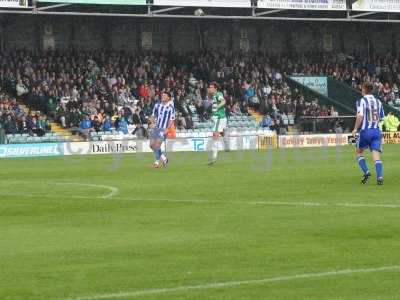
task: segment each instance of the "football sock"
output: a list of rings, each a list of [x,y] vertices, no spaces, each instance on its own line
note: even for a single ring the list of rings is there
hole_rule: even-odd
[[[161,149],[156,149],[158,150],[154,150],[156,160],[158,161],[160,159],[161,155]]]
[[[166,154],[166,152],[162,152],[161,156],[160,156],[162,161],[165,161],[167,159]]]
[[[370,171],[369,170],[366,163],[365,158],[364,156],[359,156],[358,159],[358,163],[360,167],[364,174],[366,174]]]
[[[377,160],[376,162],[375,160],[375,165],[377,177],[379,180],[379,178],[383,178],[383,165],[381,160]]]
[[[225,134],[223,137],[224,146],[224,150],[227,151],[231,150],[230,149],[229,140],[227,135]]]
[[[214,139],[213,141],[212,139],[211,145],[212,143],[211,147],[210,160],[211,161],[213,162],[217,160],[218,152],[218,140]]]

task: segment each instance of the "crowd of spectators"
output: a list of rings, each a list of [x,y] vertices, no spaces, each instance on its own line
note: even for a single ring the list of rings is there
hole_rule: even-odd
[[[400,94],[399,90],[400,82],[400,55],[389,54],[384,56],[377,55],[369,57],[358,54],[346,55],[338,53],[306,53],[308,54],[295,55],[283,58],[280,63],[282,67],[288,74],[303,75],[326,75],[331,76],[357,90],[361,91],[362,84],[366,82],[370,82],[374,84],[375,92],[375,96],[385,103],[393,106],[397,105],[400,106]]]
[[[182,53],[167,54],[156,52],[93,51],[70,50],[66,51],[45,51],[41,52],[21,51],[0,54],[0,84],[15,97],[21,99],[33,109],[44,112],[49,117],[61,123],[63,127],[75,130],[87,135],[92,131],[109,131],[113,128],[123,133],[127,133],[129,128],[144,128],[152,112],[153,105],[159,99],[162,89],[172,93],[177,114],[177,128],[193,128],[193,118],[196,114],[200,121],[207,121],[211,116],[212,103],[208,97],[207,89],[209,81],[215,81],[220,84],[227,102],[227,115],[249,115],[249,110],[255,110],[270,116],[275,121],[286,115],[294,115],[297,122],[301,116],[330,114],[331,109],[307,101],[298,90],[290,88],[285,78],[290,66],[290,60],[259,53],[224,52]]]
[[[221,86],[227,102],[227,116],[248,115],[250,110],[255,110],[271,118],[273,124],[287,115],[294,116],[297,124],[302,116],[336,116],[337,112],[331,107],[323,107],[311,99],[305,99],[297,89],[290,88],[285,78],[286,75],[329,75],[359,90],[363,82],[370,81],[374,83],[377,96],[385,103],[390,104],[400,103],[399,87],[400,83],[400,57],[389,55],[382,57],[365,58],[364,56],[320,53],[295,54],[274,56],[263,53],[222,52],[218,51],[198,53],[178,53],[170,54],[155,52],[93,51],[71,50],[65,51],[44,51],[40,52],[20,51],[0,54],[0,86],[9,93],[12,98],[8,100],[2,100],[2,106],[16,110],[18,106],[11,99],[15,97],[22,100],[35,111],[41,111],[50,118],[60,122],[63,127],[86,133],[93,131],[109,131],[113,128],[123,133],[127,132],[131,124],[140,129],[147,124],[153,105],[159,99],[162,89],[172,93],[177,114],[176,126],[180,129],[193,128],[193,116],[197,115],[201,122],[210,119],[212,104],[207,95],[208,82],[217,81]],[[18,112],[14,112],[7,124],[7,133],[36,131],[35,122],[40,121],[43,116],[23,116]],[[1,122],[5,128],[6,115],[11,114],[2,112]],[[29,129],[20,129],[24,122],[28,123]]]
[[[50,130],[50,123],[46,116],[39,112],[33,111],[30,113],[25,112],[21,107],[15,98],[0,90],[0,126],[5,134],[24,134],[41,136],[45,135],[46,132]]]

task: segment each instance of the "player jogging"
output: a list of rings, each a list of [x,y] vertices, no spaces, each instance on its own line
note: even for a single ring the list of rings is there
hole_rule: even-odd
[[[166,134],[167,130],[170,126],[173,118],[174,110],[172,106],[168,104],[172,96],[167,92],[163,92],[161,98],[161,102],[155,104],[152,114],[152,121],[154,127],[151,134],[150,147],[154,152],[155,156],[155,161],[153,165],[156,169],[160,167],[160,159],[164,167],[168,165],[168,160],[165,152],[163,153],[161,149],[161,145],[166,138]]]
[[[227,127],[227,121],[226,114],[225,110],[226,102],[223,95],[219,90],[219,85],[215,82],[211,82],[209,86],[209,94],[212,98],[212,110],[213,114],[212,118],[213,122],[213,139],[211,144],[211,148],[209,160],[208,164],[212,165],[216,162],[218,154],[218,140],[220,136],[225,136],[225,132]],[[224,138],[224,142],[226,145],[226,141]]]
[[[352,133],[355,138],[359,130],[359,135],[356,152],[358,163],[363,173],[362,184],[366,184],[370,178],[371,174],[367,166],[365,158],[363,154],[364,150],[368,148],[371,150],[375,166],[377,178],[377,185],[383,185],[383,165],[380,159],[382,133],[379,127],[379,122],[383,120],[384,116],[384,110],[381,101],[377,99],[372,95],[373,87],[372,83],[364,83],[362,90],[363,97],[357,102],[357,115],[355,127]]]

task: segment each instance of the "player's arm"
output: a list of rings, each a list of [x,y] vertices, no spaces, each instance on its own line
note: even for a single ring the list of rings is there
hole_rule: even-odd
[[[157,104],[155,104],[153,108],[153,110],[151,116],[149,118],[149,124],[150,128],[154,128],[156,123],[156,118],[157,108]]]
[[[379,112],[379,122],[378,124],[381,131],[383,130],[384,122],[385,115],[383,105],[381,104]]]
[[[226,100],[222,97],[220,97],[219,101],[220,99],[220,102],[218,106],[217,105],[217,110],[225,106],[226,102]]]
[[[175,119],[176,119],[176,115],[175,108],[171,106],[171,113],[169,119],[168,128],[169,128],[173,127]]]
[[[362,125],[364,116],[364,103],[363,99],[362,99],[357,107],[357,113],[356,120],[354,128],[352,132],[352,135],[355,137],[358,131]]]
[[[381,105],[379,113],[379,117],[381,122],[383,121],[385,117],[385,113],[384,110],[383,105]]]
[[[171,108],[171,110],[169,114],[168,115],[168,124],[167,128],[172,128],[174,126],[175,118],[175,110]]]

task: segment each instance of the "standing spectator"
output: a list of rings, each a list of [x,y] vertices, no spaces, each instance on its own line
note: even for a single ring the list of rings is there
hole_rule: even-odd
[[[384,119],[384,124],[383,122],[384,130],[390,132],[394,132],[398,131],[400,123],[399,119],[391,112],[389,112],[387,116]]]

